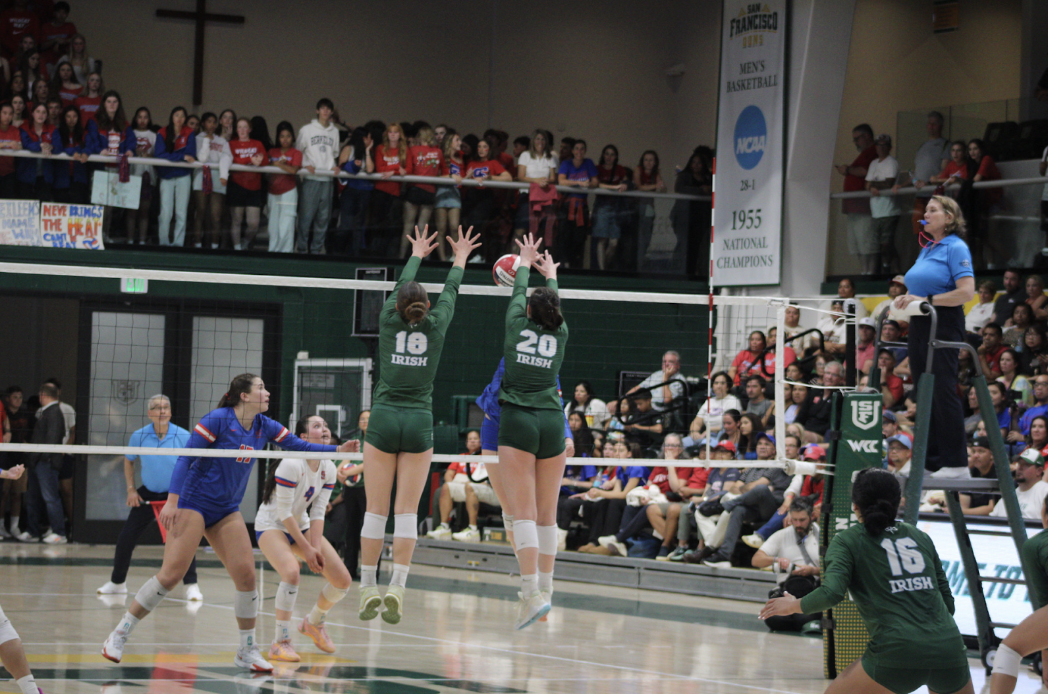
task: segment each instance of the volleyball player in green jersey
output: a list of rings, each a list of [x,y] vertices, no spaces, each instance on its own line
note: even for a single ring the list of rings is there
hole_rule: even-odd
[[[829,609],[850,594],[871,637],[862,658],[848,666],[826,690],[827,694],[907,694],[926,684],[932,694],[974,693],[965,647],[953,617],[954,601],[942,566],[930,537],[912,525],[896,521],[901,495],[899,483],[890,472],[869,467],[856,474],[852,489],[853,510],[859,522],[835,535],[826,552],[821,586],[800,600],[790,595],[770,600],[761,611],[760,618],[798,613],[809,614]]]
[[[994,658],[990,690],[991,694],[1011,694],[1015,688],[1022,658],[1042,650],[1042,684],[1048,688],[1048,670],[1044,670],[1044,665],[1048,660],[1048,498],[1045,498],[1041,508],[1042,526],[1047,529],[1025,541],[1022,547],[1023,568],[1029,589],[1029,597],[1036,610],[1013,629],[998,647]]]
[[[457,239],[447,237],[454,254],[454,262],[436,306],[431,309],[426,290],[413,280],[422,260],[438,246],[438,234],[428,235],[428,226],[421,234],[416,227],[414,238],[408,237],[413,250],[392,293],[380,313],[379,354],[379,381],[374,394],[368,428],[364,440],[363,458],[367,509],[361,533],[360,619],[369,620],[381,613],[385,622],[396,625],[402,618],[404,589],[417,536],[417,509],[423,489],[428,479],[433,450],[432,415],[432,390],[446,332],[454,313],[455,303],[465,264],[472,250],[479,247],[479,235],[472,236],[472,226],[464,235],[460,226]],[[394,506],[393,573],[387,595],[380,597],[377,586],[377,565],[382,549],[394,478],[397,484]]]
[[[499,473],[505,495],[502,499],[507,515],[513,517],[513,535],[522,581],[516,629],[527,627],[550,611],[553,569],[557,548],[556,509],[566,461],[564,419],[557,379],[568,338],[568,329],[560,310],[556,272],[558,266],[548,253],[540,254],[538,248],[542,242],[530,236],[517,242],[521,249],[520,260],[506,317],[504,347],[505,369],[498,396],[501,412],[498,437]],[[526,294],[532,264],[546,277],[546,287],[536,289],[529,299]]]

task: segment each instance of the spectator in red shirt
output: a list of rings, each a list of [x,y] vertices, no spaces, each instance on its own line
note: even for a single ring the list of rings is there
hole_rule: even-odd
[[[400,245],[398,240],[402,226],[403,206],[401,196],[401,183],[381,180],[376,183],[371,196],[371,220],[377,236],[376,251],[379,256],[390,256],[398,252]],[[381,144],[375,147],[374,156],[374,169],[384,180],[394,175],[402,175],[406,174],[407,144],[402,127],[396,122],[389,124],[384,131]]]
[[[594,263],[602,270],[610,268],[614,261],[620,237],[622,236],[622,220],[624,198],[609,196],[597,196],[594,204],[592,237],[597,242],[592,246]],[[625,192],[631,179],[630,171],[625,167],[619,165],[619,153],[615,144],[609,144],[602,150],[601,161],[597,168],[598,188]]]
[[[75,99],[74,103],[80,111],[82,121],[86,127],[87,123],[94,120],[101,104],[104,85],[100,74],[96,73],[91,73],[86,80],[86,87],[81,95]]]
[[[951,143],[950,154],[950,160],[946,162],[944,167],[940,173],[930,178],[929,182],[937,184],[951,183],[956,183],[969,179],[969,161],[967,157],[967,149],[964,141],[959,140]]]
[[[894,374],[896,363],[895,354],[891,349],[882,348],[877,358],[877,367],[880,371],[880,388],[882,396],[883,408],[890,408],[903,401],[904,396],[903,380]]]
[[[294,147],[296,135],[290,123],[283,120],[276,127],[277,146],[269,151],[269,161],[271,166],[277,166],[287,173],[281,174],[270,174],[268,192],[269,220],[269,251],[289,253],[293,251],[295,232],[295,217],[298,201],[295,175],[302,165],[302,153]]]
[[[45,66],[52,67],[58,63],[60,57],[70,52],[72,39],[77,33],[75,25],[67,20],[71,8],[67,2],[61,1],[54,4],[51,20],[42,25],[39,32],[40,46],[43,56]]]
[[[772,326],[768,329],[766,342],[769,347],[776,346],[775,350],[770,349],[765,354],[763,359],[764,363],[764,368],[767,374],[775,374],[775,369],[776,353],[780,352],[784,355],[783,369],[784,371],[797,360],[795,351],[789,346],[781,347],[777,347],[777,326]]]
[[[38,16],[29,9],[29,0],[14,0],[14,6],[0,14],[0,47],[7,58],[14,57],[18,50],[22,36],[27,35],[37,39],[40,29]]]
[[[1001,373],[999,363],[1000,356],[1008,347],[1002,342],[1002,329],[997,323],[989,323],[982,330],[983,343],[977,348],[981,368],[984,375],[989,381],[1000,377]]]
[[[227,187],[227,203],[231,212],[231,237],[234,250],[247,250],[257,234],[263,202],[262,174],[239,171],[231,172]],[[252,123],[246,118],[239,118],[236,123],[236,138],[229,143],[233,156],[232,163],[245,166],[261,166],[268,158],[268,153],[263,143],[250,137]],[[245,238],[241,242],[241,227],[246,216],[247,229]]]
[[[502,251],[502,245],[495,236],[492,221],[496,209],[492,190],[481,187],[474,188],[470,197],[474,204],[464,225],[478,230],[484,239],[484,248],[489,262],[493,262],[498,256],[490,257]],[[481,182],[493,180],[504,181],[512,181],[512,175],[494,158],[489,141],[478,140],[475,158],[468,163],[465,177]]]
[[[2,103],[0,107],[0,151],[7,150],[21,150],[22,146],[21,141],[20,128],[13,126],[13,109],[10,103]],[[16,192],[15,158],[0,156],[0,199],[14,199]]]
[[[856,355],[855,366],[857,370],[863,374],[869,374],[874,359],[875,341],[875,324],[873,318],[865,317],[858,320],[858,342],[856,346]]]
[[[403,235],[401,240],[400,257],[407,257],[409,244],[408,239],[412,229],[417,224],[421,229],[428,225],[433,214],[436,194],[436,186],[432,184],[419,183],[407,185],[404,204]],[[443,151],[436,145],[435,131],[427,124],[422,124],[416,136],[418,143],[408,149],[405,164],[405,175],[440,177],[445,166]],[[444,251],[442,242],[439,250]]]
[[[52,92],[58,95],[62,101],[63,106],[74,105],[77,98],[83,94],[84,88],[76,79],[72,66],[67,63],[63,63],[57,67],[56,72],[51,88]]]
[[[985,262],[986,269],[992,269],[1008,259],[1007,250],[1002,244],[1003,240],[1000,234],[994,234],[989,227],[989,217],[996,212],[1003,196],[1002,188],[976,189],[961,190],[960,200],[968,199],[970,204],[962,206],[968,225],[968,242],[972,249],[973,263]],[[982,181],[999,180],[1001,175],[993,159],[986,151],[983,141],[979,139],[971,139],[968,144],[968,153],[971,163],[969,167],[970,180],[974,183]]]
[[[735,386],[741,385],[742,377],[750,375],[760,375],[760,365],[757,358],[766,346],[766,340],[764,334],[759,331],[753,331],[749,337],[747,350],[743,350],[738,353],[728,370],[728,374],[733,380]]]
[[[850,254],[860,256],[865,274],[870,274],[864,270],[871,267],[869,257],[878,255],[880,251],[879,238],[873,233],[871,212],[868,197],[842,200],[842,210],[847,216],[847,243]],[[872,127],[865,123],[857,126],[852,130],[852,140],[860,153],[850,165],[839,165],[835,168],[844,178],[843,192],[852,192],[865,190],[865,179],[869,166],[877,157]]]

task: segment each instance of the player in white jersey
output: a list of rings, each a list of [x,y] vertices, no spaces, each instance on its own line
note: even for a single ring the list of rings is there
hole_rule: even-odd
[[[22,694],[43,694],[37,686],[29,665],[18,634],[0,607],[0,662],[19,686]],[[7,470],[0,470],[0,480],[17,480],[25,473],[24,465],[17,465]]]
[[[327,581],[310,613],[300,623],[298,630],[311,638],[318,648],[327,653],[334,653],[335,647],[324,626],[325,614],[348,593],[352,580],[348,570],[333,547],[323,536],[324,517],[336,479],[336,465],[329,460],[284,459],[269,468],[263,492],[263,501],[255,518],[255,531],[259,547],[281,579],[275,598],[276,618],[276,632],[269,654],[271,660],[298,663],[300,659],[291,642],[290,625],[300,580],[300,562],[305,561],[312,572],[321,574]],[[297,424],[295,434],[306,441],[328,445],[331,440],[331,432],[324,418],[315,415],[302,418]]]

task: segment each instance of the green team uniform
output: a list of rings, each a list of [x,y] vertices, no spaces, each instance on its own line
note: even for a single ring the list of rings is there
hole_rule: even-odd
[[[433,448],[432,415],[432,391],[447,328],[453,318],[456,298],[463,275],[462,267],[453,267],[449,273],[443,291],[435,305],[421,322],[412,326],[402,319],[396,308],[396,296],[401,287],[414,279],[421,262],[420,258],[412,256],[407,262],[391,296],[387,299],[380,314],[379,355],[380,371],[365,441],[385,453],[420,453]]]
[[[511,301],[507,313],[504,346],[505,370],[498,397],[502,406],[498,439],[499,444],[534,454],[539,459],[554,458],[565,450],[564,417],[557,380],[568,338],[567,322],[554,331],[546,330],[528,318],[526,292],[531,268],[522,267],[517,270]],[[556,292],[558,288],[556,280],[547,280],[547,287]]]
[[[1042,531],[1025,542],[1022,547],[1022,560],[1026,581],[1030,588],[1030,598],[1035,610],[1048,604],[1048,531]]]
[[[944,694],[959,691],[970,679],[966,650],[953,617],[954,601],[941,562],[928,535],[909,524],[898,522],[876,537],[870,535],[862,524],[856,524],[835,535],[826,552],[821,586],[800,601],[804,615],[827,610],[850,594],[870,634],[870,638],[861,666],[871,678],[894,692],[905,694],[925,685],[932,691]]]

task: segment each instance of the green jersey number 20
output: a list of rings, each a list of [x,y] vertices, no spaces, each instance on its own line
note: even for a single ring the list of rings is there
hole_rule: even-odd
[[[516,348],[518,352],[531,355],[537,354],[549,358],[555,356],[557,351],[557,338],[552,335],[544,335],[540,336],[535,332],[529,329],[521,331],[520,335],[525,339],[519,343]]]

